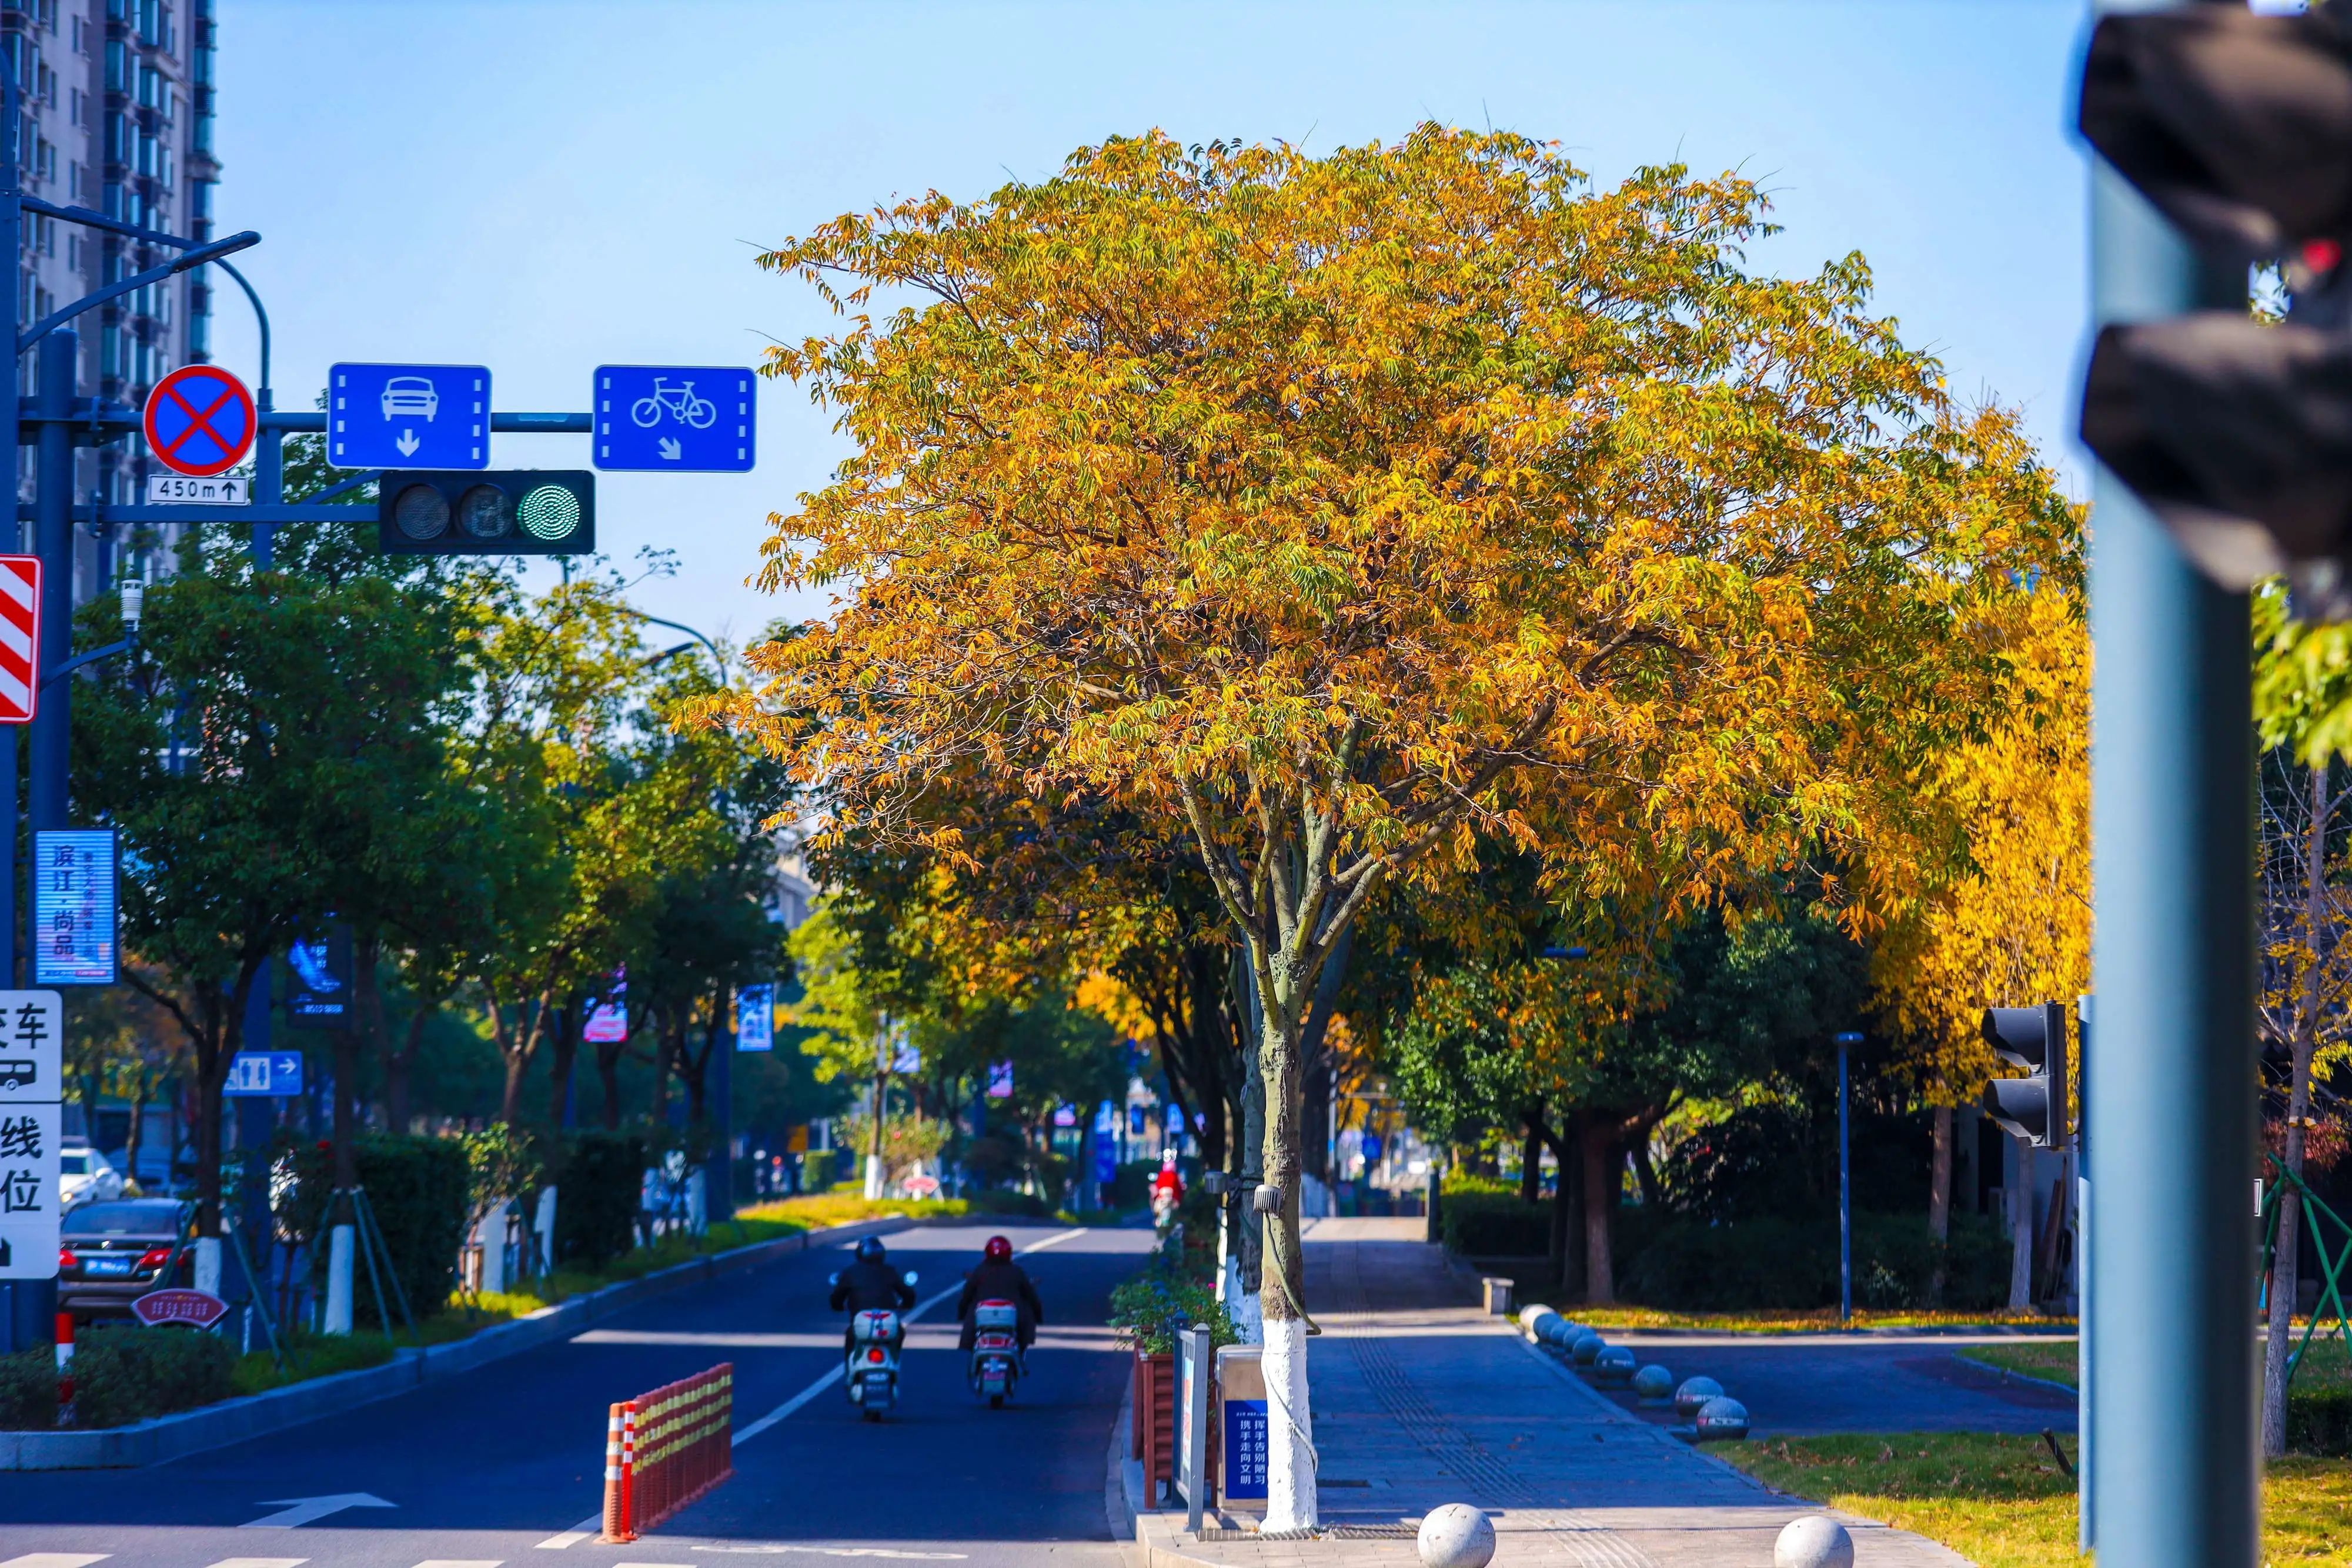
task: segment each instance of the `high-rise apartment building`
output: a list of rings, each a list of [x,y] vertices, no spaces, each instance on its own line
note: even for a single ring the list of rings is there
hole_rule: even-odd
[[[148,229],[204,240],[213,234],[213,192],[221,170],[213,150],[216,0],[0,0],[0,59],[17,82],[22,110],[17,137],[24,190],[58,204],[90,208]],[[205,268],[111,301],[79,319],[82,394],[138,405],[165,371],[209,358],[211,289]],[[169,249],[29,213],[23,225],[16,278],[18,319],[29,324],[65,302],[165,260]],[[131,498],[144,480],[147,456],[134,438],[81,456],[76,489],[117,502]],[[116,543],[81,532],[76,599],[101,586]],[[28,447],[18,453],[17,494],[28,497],[32,460]],[[29,392],[35,357],[25,355],[18,365],[20,391]]]

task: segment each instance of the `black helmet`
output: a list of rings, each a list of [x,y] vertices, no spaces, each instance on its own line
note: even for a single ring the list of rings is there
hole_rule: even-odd
[[[859,1240],[856,1245],[856,1255],[859,1261],[875,1262],[883,1260],[886,1256],[886,1248],[879,1238],[869,1236]]]

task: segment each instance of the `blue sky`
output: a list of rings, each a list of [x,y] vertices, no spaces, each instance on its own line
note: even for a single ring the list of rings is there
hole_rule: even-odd
[[[934,188],[963,199],[1053,171],[1070,149],[1113,133],[1163,128],[1185,141],[1283,138],[1316,149],[1400,137],[1423,119],[1511,129],[1558,143],[1601,181],[1676,158],[1705,172],[1739,167],[1767,185],[1786,231],[1751,254],[1757,266],[1793,274],[1857,248],[1874,264],[1882,308],[1943,360],[1960,395],[2019,405],[2045,448],[2080,476],[2063,444],[2085,330],[2084,162],[2065,126],[2082,8],[2076,0],[1568,0],[1540,5],[793,5],[776,0],[221,0],[221,227],[259,229],[266,243],[239,259],[271,309],[278,406],[306,407],[338,359],[487,363],[499,409],[583,409],[591,369],[601,362],[753,363],[764,340],[823,329],[827,317],[804,287],[756,271],[753,252],[844,211]],[[791,386],[761,392],[759,465],[750,476],[603,477],[599,539],[623,559],[648,544],[677,552],[677,575],[640,588],[643,609],[739,639],[777,614],[811,612],[746,588],[770,514],[823,481],[842,450],[828,420]],[[587,466],[586,437],[499,436],[492,460],[515,465]],[[222,296],[217,357],[247,374],[256,361],[249,313],[234,293]]]

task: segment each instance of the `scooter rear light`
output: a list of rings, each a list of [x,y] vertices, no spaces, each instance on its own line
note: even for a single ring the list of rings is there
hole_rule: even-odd
[[[879,1346],[869,1349],[867,1356],[869,1364],[880,1364],[886,1361],[886,1353]]]

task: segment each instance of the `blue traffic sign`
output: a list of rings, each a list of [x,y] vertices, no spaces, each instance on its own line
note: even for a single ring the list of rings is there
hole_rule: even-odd
[[[252,1051],[236,1053],[221,1092],[229,1097],[295,1097],[303,1094],[303,1056],[296,1052]]]
[[[610,365],[595,370],[593,388],[593,463],[600,470],[747,472],[754,466],[754,377],[751,371],[729,367]]]
[[[357,468],[478,469],[489,465],[490,371],[482,366],[336,363],[331,370],[328,461],[337,466]]]

